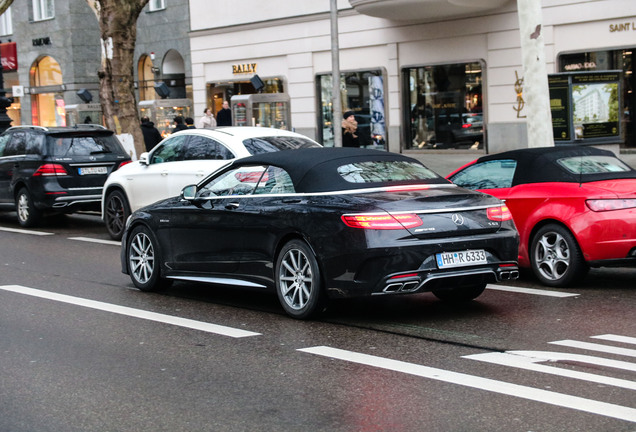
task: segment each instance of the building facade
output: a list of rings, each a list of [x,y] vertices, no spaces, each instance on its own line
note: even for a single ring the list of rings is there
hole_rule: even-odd
[[[274,126],[287,108],[291,113],[290,124],[283,125],[331,145],[334,133],[340,133],[340,119],[333,119],[331,106],[334,87],[342,93],[342,111],[355,111],[364,145],[382,145],[390,150],[406,152],[442,148],[486,148],[489,152],[528,146],[524,112],[522,59],[517,6],[514,0],[476,0],[469,2],[442,0],[351,0],[338,2],[339,43],[341,78],[337,87],[332,82],[330,17],[328,2],[269,1],[266,6],[257,0],[243,0],[239,9],[226,1],[190,0],[191,18],[190,44],[191,48],[194,108],[197,112],[219,100],[257,92],[252,82],[255,75],[264,84],[259,92],[280,93],[282,102],[261,106],[244,122]],[[617,82],[571,88],[611,92],[612,115],[606,142],[629,148],[635,147],[632,51],[636,48],[636,2],[628,0],[542,0],[542,8],[547,74],[616,71]],[[588,118],[571,127],[594,129],[589,123],[601,120]],[[580,142],[593,143],[584,135],[576,135]],[[609,117],[600,110],[598,116]],[[574,103],[570,94],[567,103]]]
[[[4,86],[15,101],[8,111],[13,125],[28,124],[47,126],[61,126],[87,122],[103,124],[99,95],[99,81],[97,75],[101,62],[100,32],[96,16],[86,0],[26,0],[26,7],[19,7],[15,4],[0,18],[1,44],[14,44],[17,55],[17,69],[4,73]],[[171,125],[166,125],[165,118],[171,118],[178,113],[190,115],[192,104],[190,55],[188,33],[189,17],[187,0],[151,0],[141,13],[137,22],[137,38],[135,51],[137,100],[142,114],[146,114],[169,129]]]

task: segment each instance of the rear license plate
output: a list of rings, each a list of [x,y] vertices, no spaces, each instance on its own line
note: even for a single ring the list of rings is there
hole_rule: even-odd
[[[106,174],[107,172],[107,167],[102,166],[100,167],[83,167],[78,169],[79,173],[79,175],[85,175],[102,174]]]
[[[466,266],[478,265],[487,263],[486,255],[484,250],[467,250],[463,251],[442,253],[436,254],[437,264],[439,269],[448,268]]]

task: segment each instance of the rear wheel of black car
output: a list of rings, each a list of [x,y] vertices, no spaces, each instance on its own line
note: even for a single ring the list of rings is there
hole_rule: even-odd
[[[585,276],[588,269],[577,242],[573,235],[565,227],[555,224],[549,224],[539,229],[532,239],[530,253],[530,259],[533,272],[544,285],[555,287],[562,287],[570,285]]]
[[[42,213],[41,211],[35,208],[31,195],[25,187],[21,187],[16,195],[15,204],[18,220],[21,226],[26,227],[30,227],[35,226],[41,217]]]
[[[115,240],[120,240],[124,231],[126,221],[131,212],[126,198],[121,191],[115,190],[107,195],[104,205],[104,220],[110,236]]]
[[[473,300],[482,294],[486,287],[486,283],[480,283],[475,285],[452,287],[432,291],[435,296],[441,300],[456,303],[461,303]]]
[[[161,278],[160,271],[160,265],[161,259],[157,241],[154,235],[149,229],[144,226],[138,226],[132,230],[127,246],[126,256],[128,261],[129,273],[132,280],[135,286],[142,291],[155,291],[169,285],[169,281]]]
[[[324,296],[322,289],[321,276],[317,261],[313,253],[307,244],[299,240],[292,240],[283,247],[277,259],[276,266],[276,289],[279,300],[286,313],[296,319],[307,319],[319,312],[323,306]]]

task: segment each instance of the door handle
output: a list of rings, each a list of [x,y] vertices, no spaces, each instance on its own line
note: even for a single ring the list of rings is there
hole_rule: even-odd
[[[162,171],[161,172],[161,176],[166,176],[168,175],[168,171],[166,170]]]
[[[226,203],[225,208],[228,210],[234,210],[238,208],[239,208],[240,204],[236,202],[232,202],[227,204]]]

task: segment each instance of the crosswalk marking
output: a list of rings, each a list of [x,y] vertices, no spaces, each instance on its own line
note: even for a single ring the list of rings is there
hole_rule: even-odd
[[[538,289],[527,288],[494,284],[488,284],[486,287],[487,289],[520,293],[536,295],[554,297],[562,298],[579,296],[581,294],[575,293],[553,291]]]
[[[570,340],[563,340],[559,341],[548,342],[551,344],[581,349],[602,352],[610,354],[615,354],[632,357],[636,357],[636,350],[612,346],[600,344]]]
[[[4,227],[0,227],[0,231],[10,232],[40,236],[44,236],[53,235],[53,233],[47,232],[29,230],[12,228]]]
[[[113,304],[90,300],[78,297],[70,296],[47,291],[30,288],[18,285],[5,285],[0,287],[1,290],[22,294],[85,307],[132,317],[144,319],[207,332],[235,338],[247,337],[261,335],[258,333],[214,324],[205,322],[182,318],[175,316],[157,313]]]
[[[121,242],[119,241],[109,240],[105,240],[87,237],[69,237],[70,241],[71,240],[96,243],[103,244],[113,245],[117,246],[121,246]]]
[[[299,351],[317,355],[408,374],[497,393],[586,412],[628,421],[636,423],[636,409],[632,408],[560,393],[505,382],[471,375],[394,360],[325,346],[317,346],[298,350]]]
[[[591,336],[591,338],[611,341],[624,343],[629,344],[636,344],[636,338],[632,337],[622,336],[618,335],[607,334],[603,335]]]

